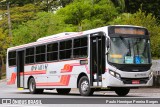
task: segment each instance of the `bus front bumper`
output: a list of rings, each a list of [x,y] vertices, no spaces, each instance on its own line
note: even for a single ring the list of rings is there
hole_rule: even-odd
[[[109,76],[105,79],[107,80],[102,83],[104,87],[130,87],[130,88],[134,87],[132,88],[137,87],[143,87],[152,86],[153,82],[153,77],[149,78],[148,77],[144,78],[119,78],[119,79],[112,76]]]

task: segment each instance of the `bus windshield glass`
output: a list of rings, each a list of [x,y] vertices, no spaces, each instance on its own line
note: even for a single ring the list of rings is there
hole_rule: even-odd
[[[144,38],[135,38],[119,37],[112,37],[111,40],[111,45],[108,58],[109,62],[113,63],[122,64],[149,64],[150,62],[149,57],[150,59],[149,46],[149,40]]]

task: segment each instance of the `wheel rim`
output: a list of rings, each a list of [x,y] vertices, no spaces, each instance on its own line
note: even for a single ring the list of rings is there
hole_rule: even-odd
[[[89,88],[89,85],[88,80],[87,82],[86,80],[81,83],[81,88],[82,92],[87,92]]]
[[[33,81],[30,83],[30,91],[33,92],[35,87],[35,85]]]

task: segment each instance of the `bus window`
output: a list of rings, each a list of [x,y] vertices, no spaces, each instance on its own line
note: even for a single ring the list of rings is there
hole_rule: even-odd
[[[53,44],[48,44],[47,47],[47,61],[59,60],[58,59],[58,43],[51,43]]]
[[[9,66],[13,66],[16,65],[16,51],[11,51],[13,52],[9,52],[9,59],[8,57],[9,61]]]
[[[44,62],[46,58],[45,52],[46,48],[46,46],[44,45],[40,46],[37,46],[36,49],[36,62]]]
[[[82,37],[84,38],[80,38],[74,39],[74,43],[73,52],[73,56],[74,58],[85,57],[87,56],[87,37]]]
[[[34,51],[34,47],[30,47],[32,48],[27,48],[26,51],[26,55],[25,60],[26,58],[25,62],[26,64],[33,63],[34,63],[34,56],[35,52]]]
[[[72,50],[71,52],[72,48],[72,40],[66,40],[68,41],[64,41],[60,42],[60,50],[59,54],[60,52],[59,56],[60,54],[59,59],[67,59],[71,58],[71,56]]]

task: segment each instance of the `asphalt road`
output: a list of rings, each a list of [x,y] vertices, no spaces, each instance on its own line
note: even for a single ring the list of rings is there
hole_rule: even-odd
[[[31,94],[30,95],[29,90],[25,89],[27,90],[18,90],[15,86],[7,85],[6,86],[6,82],[0,82],[0,98],[84,98],[84,96],[80,96],[78,89],[72,89],[69,95],[58,95],[56,91],[57,90],[45,90],[43,94]],[[156,98],[160,98],[160,88],[142,88],[138,89],[131,89],[129,94],[126,96],[124,97],[130,97],[132,98],[137,97],[144,98],[142,97],[147,97],[152,98],[150,97]],[[93,98],[93,97],[97,98],[101,97],[100,98],[106,97],[104,98],[108,97],[110,98],[115,97],[119,97],[114,93],[116,92],[108,91],[102,91],[100,92],[95,92],[93,96],[87,97],[88,98]]]
[[[88,97],[80,96],[79,91],[76,89],[72,89],[69,95],[58,95],[56,91],[54,90],[45,90],[43,94],[34,94],[34,95],[29,93],[29,90],[19,90],[15,87],[6,85],[6,82],[4,81],[2,82],[0,82],[0,98],[95,98],[99,99],[100,98],[160,98],[160,88],[145,88],[135,89],[131,89],[130,93],[127,96],[123,97],[119,97],[114,93],[116,92],[109,91],[95,92],[93,96]],[[121,104],[120,107],[122,106],[123,107],[135,107],[135,106],[136,105],[131,106],[133,105],[128,106],[125,104],[126,105]],[[85,105],[83,104],[79,104],[81,105],[76,104],[76,107],[83,106]],[[152,105],[152,107],[156,107],[160,106],[160,104],[156,105]],[[13,106],[15,105],[7,105],[3,106],[6,107]],[[97,107],[97,104],[95,104],[91,106],[93,107]],[[106,107],[106,105],[101,104],[102,107]],[[112,103],[112,106],[116,107],[117,105],[118,104],[113,105]],[[151,107],[149,105],[145,105],[145,107]],[[65,105],[58,104],[58,106],[63,106]],[[71,106],[67,105],[68,107],[74,106],[73,103]],[[41,105],[35,106],[34,104],[34,107],[38,107]],[[142,104],[138,107],[143,107],[142,106],[143,104]],[[29,105],[23,105],[26,107]],[[136,107],[137,107],[139,106],[137,104]],[[52,105],[48,105],[46,106],[50,106]],[[21,105],[18,106],[21,107]],[[108,105],[110,105],[109,103]],[[33,106],[32,104],[31,106]],[[42,105],[40,106],[42,107]],[[88,104],[87,106],[89,106]],[[18,107],[17,105],[16,107]],[[1,104],[0,106],[1,107]]]

